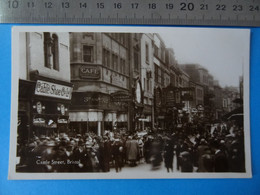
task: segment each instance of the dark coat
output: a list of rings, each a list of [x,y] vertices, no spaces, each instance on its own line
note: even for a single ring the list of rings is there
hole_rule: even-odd
[[[173,145],[171,143],[167,143],[165,146],[164,151],[164,155],[165,167],[168,168],[173,168],[173,155],[174,157],[173,149]]]
[[[225,152],[226,151],[220,150],[216,152],[215,157],[215,172],[228,172],[229,168],[228,163],[228,159]]]
[[[139,148],[138,141],[133,139],[134,140],[130,140],[126,141],[126,147],[127,159],[130,161],[134,161],[138,160],[139,154]]]

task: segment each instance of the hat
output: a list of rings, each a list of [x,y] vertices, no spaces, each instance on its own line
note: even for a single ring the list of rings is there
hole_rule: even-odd
[[[52,146],[56,146],[56,143],[54,141],[50,141],[47,143],[48,144],[46,145],[51,147]]]
[[[185,151],[179,154],[183,157],[187,157],[191,154],[189,152]]]
[[[34,143],[31,143],[27,146],[31,148],[35,147],[35,144]]]
[[[89,141],[88,141],[85,143],[86,147],[87,148],[92,148],[93,143]]]

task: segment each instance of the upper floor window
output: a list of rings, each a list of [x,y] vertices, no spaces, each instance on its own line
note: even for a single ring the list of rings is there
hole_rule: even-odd
[[[159,79],[160,75],[159,77],[159,69],[157,65],[155,64],[154,63],[155,71],[155,82],[160,82]]]
[[[120,73],[125,74],[125,69],[126,69],[125,65],[125,61],[122,57],[120,60]]]
[[[147,81],[147,91],[150,91],[150,82],[148,78]]]
[[[103,65],[109,68],[110,68],[110,53],[107,49],[103,49]]]
[[[118,71],[118,56],[116,54],[112,54],[112,69],[116,71]]]
[[[83,45],[83,62],[91,62],[92,64],[93,60],[93,53],[94,55],[93,50],[93,46]]]
[[[53,67],[55,70],[59,70],[59,47],[58,36],[55,34],[52,35],[53,41],[52,53],[53,55]]]
[[[149,62],[149,47],[147,43],[146,42],[145,47],[146,61],[148,64]]]
[[[158,57],[159,55],[159,49],[155,44],[154,49],[154,55]]]
[[[56,34],[52,34],[48,32],[44,32],[44,60],[45,67],[47,67],[51,69],[59,70],[59,40],[57,35]]]

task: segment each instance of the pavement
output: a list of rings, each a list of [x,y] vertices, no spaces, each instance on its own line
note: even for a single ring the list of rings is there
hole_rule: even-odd
[[[141,171],[143,173],[151,172],[160,173],[167,173],[167,170],[163,161],[160,166],[157,169],[153,169],[151,164],[146,164],[148,163],[144,162],[144,159],[141,159],[140,162],[137,163],[137,166],[133,167],[128,166],[130,165],[125,165],[122,169],[120,173],[136,172],[140,172]],[[180,173],[180,170],[177,170],[177,162],[176,157],[174,154],[173,167],[173,172],[176,173]],[[111,168],[110,171],[110,173],[116,172],[115,168]]]

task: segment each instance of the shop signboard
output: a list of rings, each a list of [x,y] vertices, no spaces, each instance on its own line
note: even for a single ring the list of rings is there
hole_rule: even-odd
[[[64,118],[59,118],[57,122],[60,124],[67,124],[68,122],[68,120]]]
[[[98,66],[84,65],[80,67],[79,72],[80,77],[84,79],[100,79],[101,74],[100,67]]]
[[[40,118],[33,118],[33,125],[36,126],[41,126],[41,127],[45,126],[46,122],[44,118],[38,117]]]
[[[118,91],[116,92],[111,94],[112,100],[114,102],[127,102],[132,100],[132,95],[129,93],[125,91]]]
[[[36,84],[35,91],[35,95],[45,96],[50,97],[62,99],[69,100],[71,99],[72,91],[72,87],[67,86],[58,84],[45,81],[39,80],[38,79]]]

